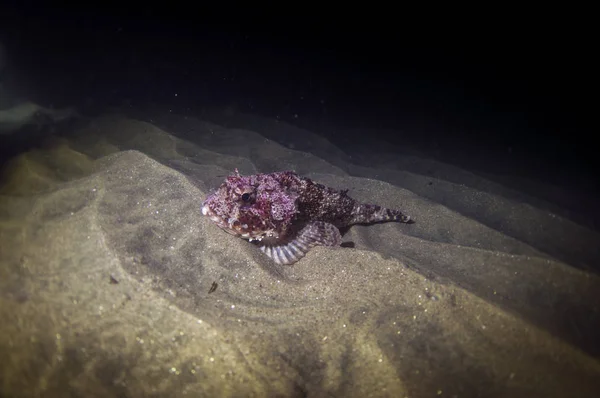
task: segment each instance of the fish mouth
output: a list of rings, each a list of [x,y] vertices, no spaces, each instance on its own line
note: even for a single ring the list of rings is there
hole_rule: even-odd
[[[230,234],[236,236],[252,241],[260,241],[268,237],[273,237],[278,235],[274,231],[264,230],[250,230],[249,226],[241,223],[237,218],[223,218],[215,214],[208,205],[204,205],[201,210],[203,215],[208,217],[219,227]]]

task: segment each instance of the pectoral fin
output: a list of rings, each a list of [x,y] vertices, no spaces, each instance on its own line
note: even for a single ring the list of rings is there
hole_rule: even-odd
[[[278,264],[285,265],[290,265],[296,262],[306,255],[311,248],[317,245],[328,246],[340,246],[342,238],[339,230],[332,224],[320,221],[310,223],[300,230],[294,238],[286,243],[278,245],[262,245],[260,248],[264,253]]]

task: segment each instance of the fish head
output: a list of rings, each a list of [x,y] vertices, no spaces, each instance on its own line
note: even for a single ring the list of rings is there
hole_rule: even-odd
[[[227,178],[216,191],[207,196],[202,205],[202,214],[208,217],[222,229],[231,234],[245,239],[262,241],[263,239],[276,240],[283,238],[297,213],[296,202],[298,195],[289,183],[289,178],[283,178],[280,173],[264,174],[259,174],[248,176],[240,176],[236,169],[236,174]]]

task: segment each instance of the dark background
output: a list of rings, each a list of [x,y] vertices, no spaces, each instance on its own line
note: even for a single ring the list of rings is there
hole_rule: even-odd
[[[3,3],[1,17],[0,36],[10,53],[12,63],[35,89],[34,100],[55,106],[83,104],[97,111],[109,105],[154,103],[179,112],[198,111],[204,107],[236,104],[240,110],[283,119],[322,134],[343,148],[379,142],[393,149],[415,148],[428,155],[480,171],[531,177],[562,186],[588,200],[599,191],[595,171],[598,165],[595,111],[595,53],[590,26],[581,15],[567,16],[565,9],[550,17],[540,10],[520,18],[524,10],[514,10],[509,18],[493,10],[470,10],[462,22],[448,16],[442,23],[427,16],[416,23],[411,12],[388,9],[367,11],[338,9],[328,14],[318,8],[299,16],[300,4],[290,4],[290,10],[241,11],[232,3],[229,11],[209,14],[201,3],[181,9],[153,6],[49,6]],[[381,128],[381,134],[353,135],[348,128]]]

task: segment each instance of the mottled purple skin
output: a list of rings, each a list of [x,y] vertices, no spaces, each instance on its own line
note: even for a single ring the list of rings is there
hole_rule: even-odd
[[[315,245],[338,246],[341,242],[339,228],[361,223],[371,223],[387,221],[409,222],[410,218],[397,210],[383,208],[379,206],[359,203],[347,195],[347,191],[338,191],[299,176],[291,171],[242,176],[236,171],[235,175],[227,177],[226,181],[213,193],[207,197],[202,206],[202,212],[228,233],[253,241],[259,241],[263,252],[280,264],[291,264],[297,261]]]
[[[236,170],[236,175],[228,177],[215,193],[207,197],[203,205],[203,212],[207,212],[215,222],[232,234],[255,239],[268,237],[281,238],[285,236],[287,231],[297,215],[296,202],[299,196],[300,180],[296,175],[290,172],[284,172],[269,174],[260,174],[248,176],[240,176]]]

